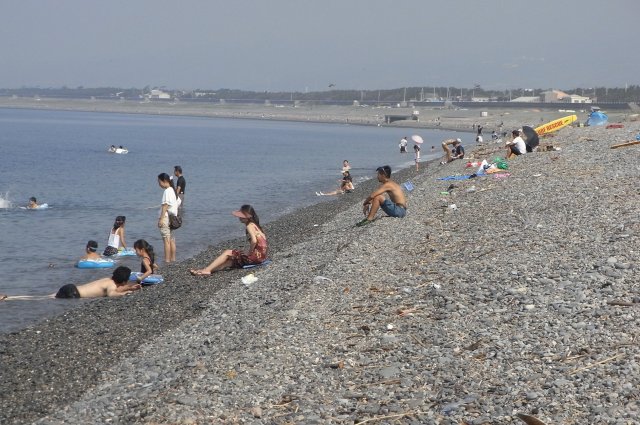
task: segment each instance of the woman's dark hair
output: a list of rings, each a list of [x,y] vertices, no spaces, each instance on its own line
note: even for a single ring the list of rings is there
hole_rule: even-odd
[[[246,204],[241,206],[240,211],[249,217],[246,218],[250,221],[248,222],[254,223],[262,232],[262,229],[259,222],[259,218],[253,207],[250,205]]]
[[[154,268],[155,260],[155,255],[153,246],[143,239],[136,240],[133,246],[137,249],[142,249],[146,251],[149,256],[151,266],[152,270]]]
[[[36,203],[37,201],[35,197],[31,197],[30,196],[29,201]]]
[[[113,230],[115,230],[124,225],[126,221],[126,217],[124,216],[117,216],[115,219],[113,227]]]
[[[95,252],[96,252],[98,247],[98,243],[97,242],[93,240],[89,240],[87,243],[86,248],[90,250],[88,251]]]
[[[391,170],[390,166],[386,165],[384,166],[379,167],[375,170],[379,173],[383,174],[388,178],[390,178],[391,174]]]
[[[175,188],[174,183],[171,177],[166,173],[162,173],[158,175],[158,180],[165,182],[168,182],[170,186],[174,191],[175,194],[178,195]]]

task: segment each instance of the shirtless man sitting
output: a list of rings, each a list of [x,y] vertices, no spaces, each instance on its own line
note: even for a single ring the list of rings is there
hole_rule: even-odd
[[[115,269],[112,276],[93,281],[86,284],[77,286],[73,284],[68,284],[61,287],[56,294],[52,294],[47,296],[7,296],[0,293],[0,300],[20,300],[50,298],[86,298],[109,297],[116,297],[126,295],[141,288],[140,284],[129,282],[131,271],[128,267],[121,266]]]
[[[355,225],[359,227],[363,226],[373,221],[379,208],[381,208],[388,216],[401,218],[406,215],[407,203],[405,196],[400,186],[395,182],[391,180],[391,168],[387,165],[377,168],[377,178],[381,185],[367,197],[363,203],[363,212],[367,217]],[[388,194],[389,198],[384,197],[385,193]]]

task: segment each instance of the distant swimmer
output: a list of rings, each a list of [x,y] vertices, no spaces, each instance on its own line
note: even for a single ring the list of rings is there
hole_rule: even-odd
[[[30,209],[35,209],[39,208],[39,206],[35,197],[31,197],[29,200],[29,202],[27,208]]]
[[[44,296],[8,296],[0,293],[0,300],[33,300],[51,298],[86,298],[109,297],[117,297],[126,295],[141,288],[140,284],[129,282],[131,271],[128,267],[122,266],[115,269],[111,277],[99,279],[82,285],[68,284],[61,287],[56,294]]]

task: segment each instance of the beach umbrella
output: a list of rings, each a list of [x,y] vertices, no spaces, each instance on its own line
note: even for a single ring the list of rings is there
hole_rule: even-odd
[[[416,142],[414,143],[422,144],[424,142],[421,136],[417,135],[412,135],[414,136],[411,136],[412,141]]]
[[[522,131],[524,136],[523,138],[527,147],[527,151],[530,152],[539,145],[539,136],[533,128],[529,126],[523,126]]]

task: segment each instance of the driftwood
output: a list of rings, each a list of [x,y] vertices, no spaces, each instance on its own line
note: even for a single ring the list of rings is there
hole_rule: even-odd
[[[622,147],[632,146],[633,145],[640,144],[640,140],[634,140],[626,142],[619,144],[613,145],[609,148],[613,149],[616,149]]]
[[[518,413],[517,416],[519,418],[523,421],[528,425],[546,425],[545,423],[533,416]]]

